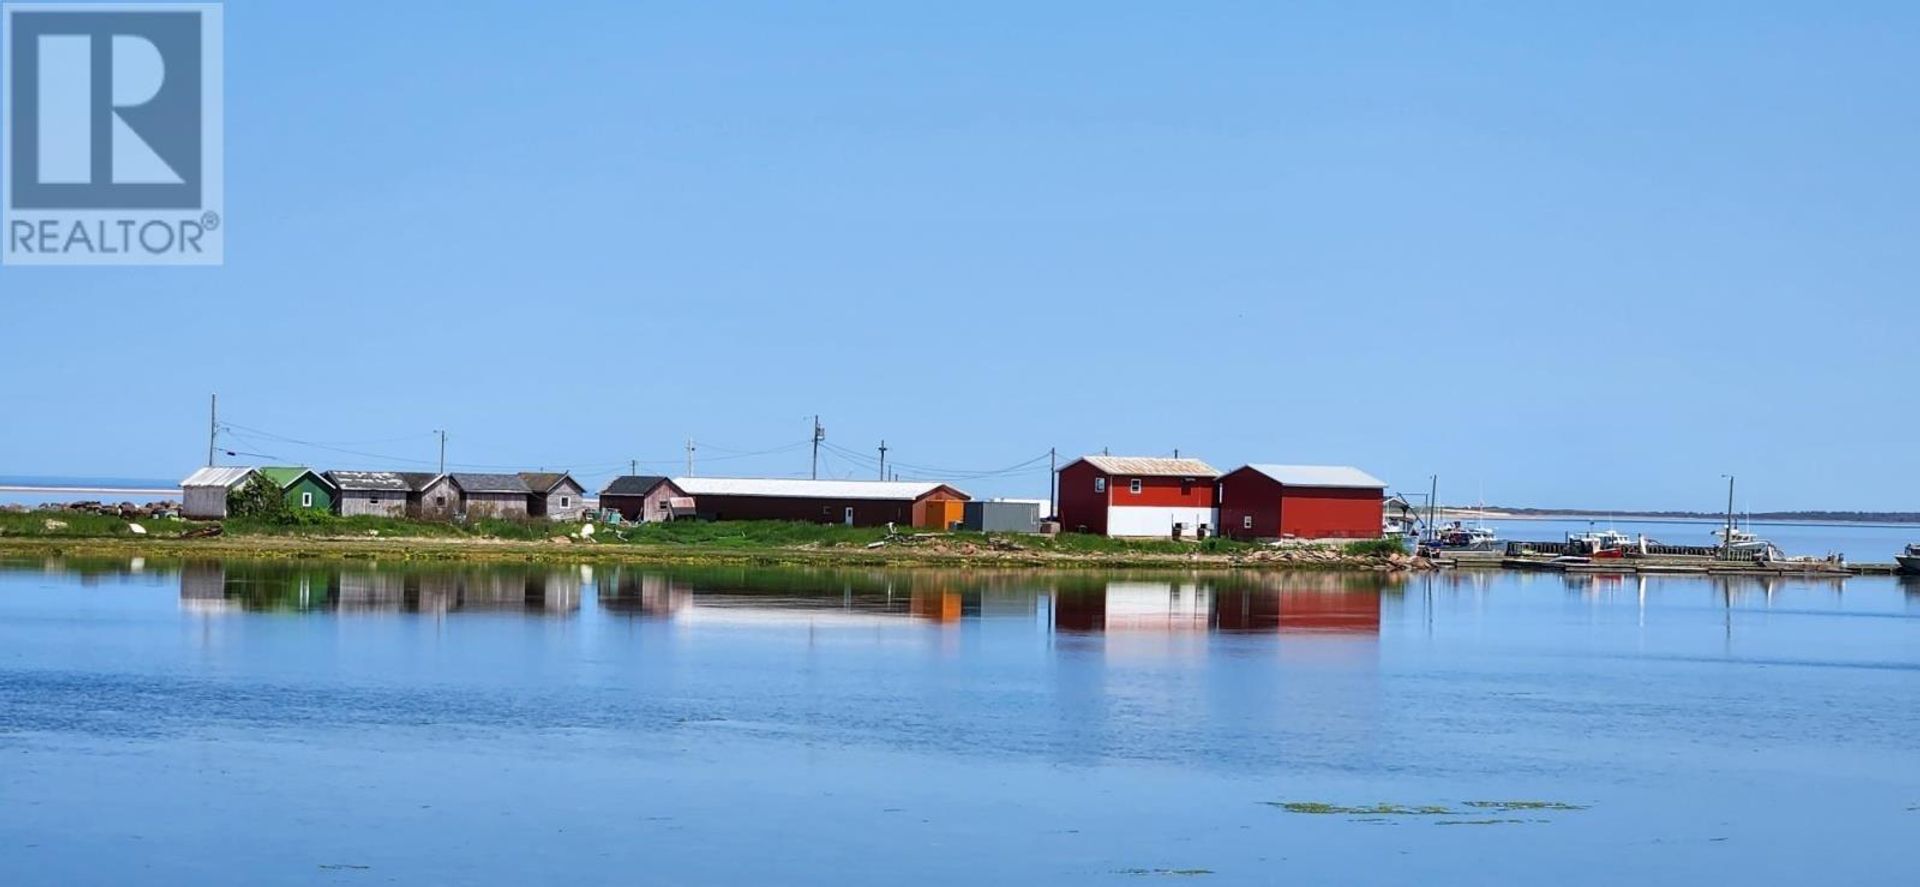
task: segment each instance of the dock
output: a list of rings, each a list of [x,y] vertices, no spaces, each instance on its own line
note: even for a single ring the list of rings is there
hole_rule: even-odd
[[[1555,563],[1553,559],[1567,553],[1565,543],[1513,543],[1505,550],[1444,552],[1435,561],[1442,567],[1460,569],[1497,569],[1594,574],[1793,576],[1823,577],[1898,574],[1897,564],[1889,562],[1857,562],[1817,560],[1753,561],[1721,559],[1715,548],[1695,546],[1651,546],[1647,556],[1600,559],[1585,563]]]

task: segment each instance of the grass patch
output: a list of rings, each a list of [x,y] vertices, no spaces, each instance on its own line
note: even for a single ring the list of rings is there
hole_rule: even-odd
[[[186,531],[205,525],[169,518],[129,521],[116,516],[68,511],[37,510],[25,512],[0,512],[0,536],[48,538],[137,538],[129,523],[138,523],[151,538],[175,538]]]

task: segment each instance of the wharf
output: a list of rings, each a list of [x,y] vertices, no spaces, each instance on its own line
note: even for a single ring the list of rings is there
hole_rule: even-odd
[[[1586,563],[1555,563],[1550,555],[1511,555],[1504,551],[1459,551],[1442,553],[1435,561],[1442,567],[1462,569],[1505,569],[1575,573],[1638,574],[1804,576],[1893,575],[1897,573],[1896,564],[1883,562],[1807,561],[1730,561],[1699,554],[1672,554],[1597,560]]]

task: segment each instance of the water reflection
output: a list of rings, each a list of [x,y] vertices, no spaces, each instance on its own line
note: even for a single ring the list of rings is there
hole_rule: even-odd
[[[495,565],[457,569],[441,567],[432,569],[326,564],[216,561],[194,561],[180,566],[180,598],[183,608],[196,611],[301,612],[321,611],[443,613],[458,611],[523,611],[565,613],[578,610],[588,571],[585,567]]]

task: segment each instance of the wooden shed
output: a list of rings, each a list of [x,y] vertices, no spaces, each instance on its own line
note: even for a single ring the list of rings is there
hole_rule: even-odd
[[[337,491],[334,501],[336,513],[345,516],[366,516],[399,517],[408,513],[410,485],[401,473],[391,472],[330,470],[324,474]]]
[[[656,522],[695,516],[691,498],[668,477],[629,475],[615,478],[599,494],[600,509],[617,512],[623,520],[631,522]]]
[[[531,490],[518,474],[453,473],[448,475],[453,488],[457,493],[455,516],[470,518],[491,517],[512,519],[528,517]]]
[[[558,521],[579,519],[585,513],[584,498],[584,487],[567,473],[523,472],[518,475],[529,490],[528,515],[535,517],[543,517]]]
[[[458,492],[453,486],[449,475],[424,472],[398,472],[399,476],[407,482],[407,513],[411,516],[431,520],[447,520],[454,516],[458,507]]]

